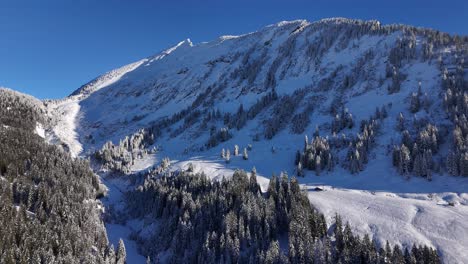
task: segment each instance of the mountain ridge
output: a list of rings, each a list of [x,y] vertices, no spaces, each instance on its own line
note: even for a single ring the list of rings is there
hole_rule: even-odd
[[[195,44],[196,45],[214,43],[221,41],[235,39],[245,37],[249,35],[279,27],[290,25],[302,24],[305,26],[340,24],[364,24],[368,23],[374,26],[381,27],[381,22],[377,20],[368,20],[352,19],[341,17],[333,17],[331,18],[325,18],[317,21],[311,22],[304,19],[300,19],[287,21],[280,21],[280,22],[268,25],[256,31],[239,35],[223,35],[214,40]],[[132,65],[158,57],[165,55],[169,50],[176,49],[181,44],[188,41],[192,47],[193,45],[189,38],[181,41],[176,45],[160,52],[154,55],[149,56],[140,60],[120,67],[109,71],[97,77],[91,81],[83,85],[70,94],[71,97],[80,94],[80,90],[86,90],[84,88],[93,84],[93,82],[107,75],[111,75],[115,71],[125,68],[133,68]],[[429,31],[438,32],[444,34],[449,34],[431,28],[410,26],[409,25],[394,23],[396,24],[389,24],[383,25],[383,27],[390,28],[395,28],[402,29],[407,28],[416,29],[424,31]]]

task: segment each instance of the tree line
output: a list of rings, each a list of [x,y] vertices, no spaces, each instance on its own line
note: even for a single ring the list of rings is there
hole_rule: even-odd
[[[121,216],[125,219],[145,219],[145,224],[153,228],[134,231],[132,235],[140,247],[142,254],[149,256],[149,262],[154,263],[161,261],[175,263],[441,263],[435,250],[425,246],[415,246],[403,249],[396,245],[378,245],[367,235],[361,237],[353,233],[350,226],[342,222],[341,217],[337,215],[333,224],[328,226],[323,215],[312,206],[306,194],[300,187],[296,179],[283,174],[272,177],[266,192],[262,193],[256,179],[255,169],[250,173],[237,170],[230,179],[223,178],[219,181],[212,181],[202,173],[193,174],[187,170],[158,176],[153,174],[145,176],[144,182],[126,194],[127,211]]]

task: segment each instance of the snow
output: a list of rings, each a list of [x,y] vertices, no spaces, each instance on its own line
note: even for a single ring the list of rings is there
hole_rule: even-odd
[[[171,170],[174,171],[183,170],[187,170],[190,163],[193,165],[193,173],[205,173],[210,179],[215,180],[221,180],[224,178],[229,179],[233,174],[235,170],[235,167],[227,167],[225,161],[218,159],[213,159],[209,160],[202,157],[193,157],[189,159],[184,161],[175,161],[171,162]],[[257,173],[257,181],[260,186],[261,190],[264,192],[268,189],[269,179]],[[247,170],[249,178],[251,173]]]
[[[110,243],[113,244],[115,249],[117,249],[119,239],[122,239],[125,245],[127,257],[127,263],[136,263],[134,264],[142,263],[146,263],[146,258],[138,253],[136,242],[130,239],[129,237],[135,224],[127,224],[105,223],[106,230],[108,238]],[[108,190],[107,196],[103,200],[104,205],[108,207],[112,205],[116,210],[123,210],[123,192],[127,188],[129,184],[123,180],[115,179],[106,180],[105,178],[102,178],[103,183],[107,186]]]
[[[122,239],[124,241],[127,257],[127,263],[136,263],[134,264],[141,263],[146,263],[146,258],[142,256],[137,253],[137,247],[136,243],[128,238],[132,230],[127,226],[115,224],[105,224],[105,225],[110,243],[113,244],[115,249],[117,249],[119,239]]]
[[[435,174],[431,182],[417,177],[407,180],[396,172],[391,163],[389,147],[401,137],[395,129],[396,117],[401,111],[409,121],[413,115],[408,110],[408,96],[417,90],[418,82],[422,82],[422,88],[434,102],[428,112],[424,110],[417,113],[418,117],[425,116],[439,124],[447,120],[440,104],[440,72],[435,64],[417,61],[405,64],[399,71],[409,77],[401,84],[401,92],[389,95],[387,90],[390,80],[377,81],[385,75],[386,53],[402,32],[397,32],[384,36],[364,36],[351,42],[344,48],[331,47],[315,65],[304,54],[307,43],[316,39],[319,33],[308,29],[317,23],[346,23],[348,19],[327,19],[311,24],[301,20],[274,24],[256,32],[238,36],[225,36],[210,42],[194,44],[188,39],[156,55],[103,75],[76,92],[74,96],[52,104],[51,109],[58,121],[52,132],[67,145],[74,156],[99,148],[107,140],[115,142],[139,129],[190,106],[197,97],[211,87],[227,82],[218,93],[209,95],[215,98],[213,108],[234,113],[242,102],[245,110],[265,94],[263,82],[273,60],[278,54],[277,49],[289,39],[293,30],[300,27],[293,53],[286,61],[291,65],[282,78],[278,71],[276,91],[279,95],[290,94],[295,90],[316,84],[339,68],[337,84],[346,75],[351,74],[356,62],[370,49],[374,47],[375,57],[366,63],[370,77],[359,79],[354,86],[343,89],[334,87],[327,91],[313,90],[312,95],[319,98],[310,116],[311,122],[305,131],[310,137],[316,126],[322,127],[319,134],[330,137],[330,129],[323,128],[331,120],[329,105],[334,95],[341,95],[345,106],[353,116],[357,126],[342,131],[349,136],[358,133],[360,120],[367,120],[377,107],[388,106],[389,117],[384,122],[364,171],[353,176],[339,165],[331,172],[324,172],[318,177],[311,171],[298,181],[308,190],[311,203],[324,213],[330,223],[337,211],[359,234],[370,233],[379,242],[399,243],[404,246],[417,243],[430,245],[437,248],[446,263],[468,263],[468,231],[468,179]],[[136,162],[131,171],[142,171],[159,162],[165,157],[171,158],[171,170],[187,169],[189,163],[193,164],[195,172],[204,172],[213,180],[229,177],[238,168],[248,171],[255,167],[262,190],[266,190],[268,178],[283,171],[294,176],[294,153],[303,148],[304,135],[291,134],[289,125],[271,140],[251,141],[254,134],[263,132],[263,120],[270,117],[272,109],[266,109],[241,129],[233,131],[235,137],[209,150],[199,151],[209,137],[205,130],[197,137],[198,123],[173,138],[166,129],[156,142],[163,150]],[[249,62],[263,56],[262,49],[267,50],[267,57],[253,83],[227,78],[240,67],[245,67],[241,58],[254,46]],[[121,236],[125,241],[129,254],[136,257],[129,263],[139,263],[145,259],[138,255],[135,245],[127,238],[133,227],[138,229],[138,222],[125,225],[107,224],[108,235],[114,243]],[[104,204],[122,207],[121,190],[125,190],[126,181],[103,180],[110,190]],[[250,144],[249,159],[244,161],[241,156],[232,156],[229,164],[220,158],[221,148],[233,150],[235,144],[239,145],[241,151]],[[321,192],[312,191],[314,186],[324,186],[325,190]],[[183,120],[170,127],[172,132],[183,124]],[[448,142],[441,146],[442,155],[448,148]],[[82,140],[90,134],[96,142]],[[343,160],[344,151],[338,154]],[[452,52],[448,47],[443,52]]]
[[[44,138],[46,137],[45,131],[42,125],[43,124],[37,123],[35,130],[35,133],[41,137]]]
[[[271,27],[282,27],[290,25],[303,24],[309,23],[307,21],[302,19],[297,19],[299,20],[285,21],[281,21],[277,23],[267,26],[266,27],[266,28]]]
[[[129,64],[114,70],[110,71],[88,83],[84,85],[77,90],[71,95],[76,99],[83,99],[95,92],[103,88],[111,85],[116,82],[120,80],[128,73],[134,70],[147,61],[147,58],[139,61]]]
[[[138,159],[136,160],[134,165],[131,166],[131,171],[135,173],[135,172],[139,172],[147,169],[151,167],[155,164],[157,163],[157,156],[154,154],[148,154],[150,155],[146,155],[144,158]]]
[[[56,102],[55,104],[51,104],[51,110],[55,116],[58,120],[56,125],[53,129],[53,132],[58,139],[62,142],[67,145],[72,156],[76,157],[80,154],[83,149],[81,144],[78,139],[77,128],[80,116],[80,106],[77,100],[69,99],[64,99],[66,100]]]
[[[427,195],[417,195],[418,198],[404,197],[409,194],[401,195],[385,192],[373,192],[333,188],[327,185],[324,191],[317,192],[309,191],[309,198],[312,204],[327,216],[327,221],[331,223],[335,213],[339,213],[345,221],[349,222],[353,230],[362,236],[367,233],[372,235],[383,247],[387,239],[393,244],[398,243],[404,247],[408,247],[414,243],[428,245],[437,248],[445,263],[464,263],[468,258],[468,254],[466,250],[468,243],[468,221],[468,200],[464,199],[464,205],[452,206],[438,203],[442,198],[442,194],[436,194],[431,197]]]
[[[349,221],[354,231],[360,235],[369,234],[383,246],[388,239],[392,244],[397,243],[401,246],[406,247],[413,244],[422,244],[436,247],[446,263],[463,263],[468,257],[464,250],[468,245],[468,193],[468,183],[466,179],[452,177],[444,175],[434,175],[432,183],[420,178],[405,179],[394,171],[383,154],[370,163],[365,171],[358,175],[351,175],[341,168],[337,168],[334,173],[325,173],[320,176],[315,176],[313,172],[307,172],[305,177],[298,179],[304,188],[309,190],[309,198],[312,204],[325,215],[329,224],[333,222],[334,213],[339,213],[345,221]],[[241,157],[233,157],[229,165],[215,156],[200,156],[181,161],[174,161],[171,170],[187,169],[190,162],[194,167],[194,172],[203,172],[213,180],[218,180],[224,177],[230,177],[236,168],[243,168],[249,171],[248,161],[244,161]],[[264,175],[264,167],[280,172],[284,167],[271,162],[266,162],[257,166],[258,174],[257,178],[262,190],[266,192],[268,185],[268,179]],[[277,160],[290,158],[277,152]],[[322,187],[325,191],[313,191],[316,186]],[[254,157],[261,154],[252,151],[249,157]],[[453,202],[455,206],[450,206],[449,202]]]
[[[372,154],[372,159],[363,172],[354,176],[339,166],[331,173],[325,172],[320,176],[315,176],[314,172],[306,172],[305,178],[299,178],[300,183],[310,190],[309,195],[312,204],[325,214],[330,224],[335,213],[339,213],[345,221],[349,221],[354,230],[361,235],[368,233],[381,243],[389,240],[392,244],[397,243],[406,246],[413,244],[426,244],[437,248],[446,263],[463,263],[468,257],[463,249],[468,247],[468,193],[468,179],[443,175],[434,175],[431,182],[419,177],[413,177],[407,180],[395,171],[388,156],[387,145],[394,135],[395,120],[388,118],[382,125],[382,131],[387,132],[378,136],[378,144]],[[255,166],[259,175],[258,180],[264,192],[267,188],[269,176],[273,173],[278,174],[282,171],[287,171],[289,175],[294,175],[293,160],[295,150],[302,148],[303,136],[293,136],[288,133],[281,133],[270,141],[252,142],[241,131],[234,139],[215,148],[200,156],[176,155],[179,146],[176,142],[158,155],[178,158],[172,165],[173,170],[186,169],[191,162],[195,172],[203,172],[215,180],[232,175],[236,167],[249,171]],[[229,165],[220,158],[221,148],[230,148],[232,153],[233,141],[242,148],[252,143],[253,147],[249,154],[249,160],[245,161],[241,156],[232,156]],[[325,191],[319,192],[313,191],[314,186],[324,186]],[[279,146],[274,154],[271,150],[271,146]],[[453,202],[455,206],[448,206],[449,202]],[[370,106],[368,110],[375,109],[375,106]]]
[[[223,41],[226,40],[234,39],[239,37],[240,36],[230,35],[225,35],[218,38]]]

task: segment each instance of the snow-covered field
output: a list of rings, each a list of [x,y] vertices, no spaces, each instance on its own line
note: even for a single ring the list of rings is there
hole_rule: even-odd
[[[415,244],[428,245],[437,249],[445,263],[465,263],[468,258],[468,233],[468,195],[455,193],[413,194],[406,193],[402,194],[335,188],[331,186],[325,186],[325,191],[309,191],[309,198],[311,203],[327,216],[327,220],[331,221],[335,213],[339,213],[344,220],[349,222],[353,229],[362,235],[366,233],[371,234],[384,247],[386,239],[393,244],[397,243],[405,247]],[[454,206],[448,205],[447,200],[455,199],[463,202]]]

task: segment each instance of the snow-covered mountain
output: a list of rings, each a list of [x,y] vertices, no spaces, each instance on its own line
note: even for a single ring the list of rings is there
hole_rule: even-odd
[[[51,134],[65,144],[73,155],[92,155],[110,141],[131,152],[138,148],[159,150],[151,154],[131,157],[130,171],[144,170],[169,156],[173,169],[186,168],[190,162],[197,171],[203,171],[213,178],[230,175],[235,168],[250,169],[255,166],[264,183],[273,173],[286,172],[290,175],[299,174],[296,157],[298,151],[305,175],[298,180],[306,186],[323,186],[324,192],[309,192],[310,201],[331,220],[337,211],[359,232],[373,234],[375,239],[383,244],[385,240],[405,246],[416,242],[436,247],[447,263],[468,263],[468,177],[449,176],[446,160],[455,149],[451,134],[457,125],[463,128],[462,109],[455,101],[466,98],[467,76],[468,37],[453,36],[437,31],[402,25],[382,25],[378,22],[335,18],[311,22],[302,20],[281,22],[242,36],[223,36],[213,41],[194,44],[188,39],[158,54],[109,72],[84,85],[63,100],[45,102],[52,122]],[[414,144],[409,145],[411,169],[405,169],[401,149],[394,151],[394,146],[401,146],[409,137],[411,143],[424,141],[425,134],[435,138],[435,147],[428,158],[429,148],[413,151]],[[309,166],[303,161],[324,162],[319,150],[312,152],[316,132],[323,137],[330,150],[330,167],[319,173],[314,164]],[[220,156],[223,149],[234,153],[235,144],[239,146],[241,154],[231,156],[229,164]],[[457,174],[463,175],[463,161],[457,161]],[[436,136],[432,135],[428,123],[438,128]],[[241,158],[244,147],[248,153],[248,159]],[[304,134],[311,138],[304,147]],[[128,135],[131,148],[124,140]]]

